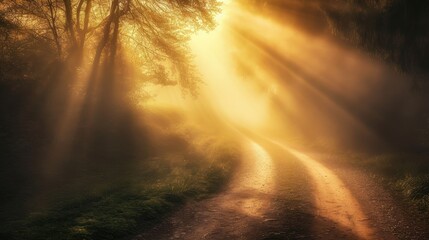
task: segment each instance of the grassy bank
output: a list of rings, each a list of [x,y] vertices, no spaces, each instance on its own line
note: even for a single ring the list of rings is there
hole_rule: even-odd
[[[170,121],[162,121],[156,118],[150,135],[154,135],[152,142],[156,147],[150,157],[138,160],[128,161],[124,158],[118,167],[108,169],[92,170],[65,184],[59,189],[51,191],[46,198],[44,207],[35,207],[26,215],[8,222],[1,227],[0,239],[6,239],[75,240],[120,239],[132,236],[155,223],[187,201],[200,199],[221,189],[230,177],[239,156],[239,149],[234,141],[218,134],[198,130],[178,120],[174,124]],[[120,165],[131,165],[126,167],[120,167]]]
[[[426,154],[394,154],[391,153],[387,154],[382,154],[371,156],[367,156],[357,161],[360,165],[373,171],[392,187],[394,190],[398,191],[421,210],[424,212],[429,212],[429,156]]]
[[[391,190],[399,193],[412,204],[418,207],[421,211],[426,213],[429,212],[429,158],[428,154],[404,153],[392,153],[380,153],[376,154],[362,153],[346,153],[340,154],[335,159],[335,161],[351,163],[367,171],[369,171],[377,178],[381,180],[392,189]]]

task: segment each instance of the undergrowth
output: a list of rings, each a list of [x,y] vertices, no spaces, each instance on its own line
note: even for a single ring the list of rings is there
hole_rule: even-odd
[[[63,190],[56,193],[57,197],[51,199],[48,207],[33,211],[24,218],[18,219],[0,227],[0,239],[57,240],[96,240],[121,239],[135,234],[149,227],[176,209],[186,201],[201,199],[223,187],[231,175],[238,158],[238,149],[234,141],[217,136],[193,132],[186,128],[175,132],[175,140],[162,147],[161,151],[155,156],[136,162],[131,170],[120,172],[110,175],[102,174],[98,176],[85,176],[75,181],[77,186],[70,187],[64,186]],[[169,145],[177,145],[178,138],[183,145],[181,149],[169,150]],[[163,140],[173,138],[169,136]]]
[[[365,155],[356,155],[353,157],[353,161],[362,167],[372,170],[376,175],[380,177],[386,182],[395,190],[399,191],[403,196],[418,207],[422,212],[429,212],[429,169],[428,156],[425,154],[413,154],[409,153],[405,154],[397,153],[385,153],[387,154]]]

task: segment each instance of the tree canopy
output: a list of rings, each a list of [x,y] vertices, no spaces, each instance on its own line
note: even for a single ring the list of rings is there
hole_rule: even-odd
[[[209,30],[215,26],[214,15],[220,10],[220,3],[216,0],[113,0],[109,1],[105,0],[9,0],[0,2],[0,29],[2,45],[15,52],[24,46],[32,47],[31,42],[43,43],[55,56],[56,60],[69,64],[71,68],[78,68],[85,64],[92,64],[93,75],[97,74],[100,64],[105,64],[107,70],[112,68],[119,50],[128,55],[137,63],[144,78],[149,79],[161,84],[178,83],[184,88],[193,91],[196,86],[196,79],[193,73],[187,43],[192,33],[201,30]],[[17,41],[21,43],[16,46]]]

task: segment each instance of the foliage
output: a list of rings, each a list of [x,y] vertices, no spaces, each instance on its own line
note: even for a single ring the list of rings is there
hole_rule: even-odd
[[[51,202],[47,208],[39,210],[22,219],[2,227],[0,237],[7,239],[85,239],[89,240],[102,239],[116,239],[132,235],[150,226],[161,218],[175,209],[188,199],[199,199],[218,190],[224,185],[231,175],[239,156],[234,141],[211,135],[202,134],[183,126],[178,126],[175,131],[171,131],[159,141],[166,141],[161,149],[171,149],[167,152],[134,162],[131,168],[124,169],[118,168],[113,169],[114,174],[104,170],[95,175],[93,171],[82,173],[79,178],[64,186],[56,193],[57,197],[51,197]],[[177,144],[185,144],[180,150],[172,150]],[[122,163],[128,165],[130,161]]]
[[[407,199],[421,210],[425,212],[429,211],[429,170],[428,153],[405,153],[391,152],[389,153],[355,154],[347,154],[337,159],[337,160],[350,161],[358,166],[371,171],[377,176],[384,180],[393,190],[398,191]]]
[[[429,51],[429,21],[427,13],[429,10],[429,4],[427,1],[413,0],[348,0],[343,4],[325,5],[324,10],[330,22],[332,29],[336,34],[361,47],[371,52],[384,60],[394,63],[400,69],[407,72],[419,75],[428,73],[429,67],[427,59]]]
[[[128,82],[135,78],[139,80],[150,80],[163,85],[177,83],[184,89],[195,93],[197,86],[197,79],[189,60],[188,41],[192,33],[202,30],[211,30],[214,26],[213,18],[220,6],[216,0],[201,1],[169,0],[158,1],[118,0],[107,1],[103,0],[9,0],[0,2],[0,153],[1,223],[8,232],[15,227],[4,224],[12,218],[19,218],[26,214],[30,205],[39,210],[48,204],[43,199],[40,207],[35,199],[40,195],[49,200],[58,199],[52,195],[62,195],[68,197],[70,201],[43,213],[22,223],[34,232],[19,231],[25,236],[34,234],[45,240],[50,229],[55,239],[64,239],[54,234],[63,234],[62,224],[73,224],[74,218],[93,210],[98,215],[105,206],[134,214],[139,210],[144,214],[143,208],[152,208],[151,204],[129,202],[129,196],[144,201],[154,199],[162,206],[168,207],[172,204],[157,193],[156,188],[136,177],[143,173],[128,172],[162,151],[170,151],[173,145],[161,150],[160,143],[151,142],[146,130],[136,123],[136,114],[129,104],[115,95],[121,90],[111,83]],[[127,230],[117,230],[113,228],[129,229],[131,223],[123,219],[131,216],[125,214],[111,221],[123,221],[121,226],[104,226],[105,230],[90,230],[95,231],[110,231],[114,234],[124,234]],[[139,75],[131,76],[129,62],[139,66]],[[201,182],[207,186],[214,183],[221,183],[220,178]],[[148,185],[138,188],[132,179],[141,180]],[[200,178],[211,179],[212,169],[206,169],[207,176],[202,174]],[[122,204],[131,205],[132,210],[120,209]],[[180,138],[180,145],[189,146],[188,141]],[[137,214],[131,217],[136,223],[142,215]],[[207,190],[201,188],[194,190],[200,194]],[[160,180],[167,175],[154,175]],[[123,190],[115,188],[121,182]],[[111,195],[112,200],[102,200]],[[103,220],[95,227],[103,225]],[[90,206],[101,206],[96,209]],[[42,230],[36,226],[47,228]]]
[[[429,174],[418,176],[408,175],[404,178],[397,181],[396,185],[403,193],[407,197],[413,201],[419,206],[421,210],[425,211],[429,211]]]
[[[132,0],[115,0],[111,1],[89,0],[42,0],[32,1],[15,0],[0,2],[0,28],[5,46],[14,51],[16,42],[43,42],[50,47],[57,60],[66,62],[69,68],[74,69],[81,67],[82,62],[91,62],[92,68],[91,78],[97,77],[100,66],[103,61],[106,69],[114,68],[118,50],[128,51],[130,57],[141,66],[140,71],[144,78],[160,83],[178,82],[183,88],[191,91],[195,90],[197,80],[189,60],[190,56],[187,43],[192,33],[201,30],[211,30],[214,26],[214,15],[219,11],[220,3],[215,0],[202,1],[196,0],[189,1],[179,0],[148,1]],[[23,45],[27,48],[32,47]]]

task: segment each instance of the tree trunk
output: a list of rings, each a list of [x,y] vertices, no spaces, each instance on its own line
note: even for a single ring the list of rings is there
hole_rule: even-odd
[[[65,26],[69,33],[71,39],[72,47],[72,51],[76,50],[77,42],[74,27],[73,28],[74,24],[72,16],[72,11],[73,11],[72,7],[71,0],[63,0],[65,8],[65,15],[66,19]]]
[[[54,40],[58,53],[59,58],[61,59],[62,57],[62,46],[59,38],[58,29],[56,23],[56,11],[51,0],[48,0],[49,13],[49,17],[47,17],[48,24],[50,28],[53,35]]]
[[[98,71],[101,60],[101,58],[103,51],[109,40],[111,31],[111,26],[114,20],[115,20],[115,16],[117,13],[119,5],[119,1],[117,0],[113,0],[111,7],[109,16],[103,30],[103,35],[97,47],[92,66],[92,71],[90,75],[91,76],[92,80],[96,78],[98,74]]]
[[[91,13],[92,5],[92,0],[80,0],[77,7],[76,18],[78,31],[79,35],[79,39],[77,51],[77,55],[80,62],[81,61],[83,57],[84,53],[84,49],[87,35],[89,27],[89,22]],[[85,1],[84,19],[83,26],[81,29],[81,20],[80,22],[82,8]]]

